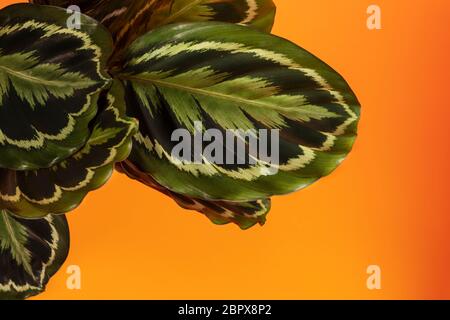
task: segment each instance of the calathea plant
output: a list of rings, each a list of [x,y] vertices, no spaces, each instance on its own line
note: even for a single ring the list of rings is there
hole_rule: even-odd
[[[32,0],[30,4],[13,5],[0,11],[0,294],[2,298],[24,298],[42,291],[46,283],[64,261],[68,251],[69,233],[64,215],[78,206],[87,193],[102,186],[111,175],[113,168],[171,197],[183,207],[201,212],[217,224],[236,223],[243,229],[265,222],[271,196],[285,194],[301,189],[333,171],[349,153],[355,140],[360,107],[356,97],[344,79],[324,62],[291,42],[269,34],[274,20],[275,4],[268,0]],[[75,4],[81,11],[76,28],[66,24],[74,11],[65,9]]]

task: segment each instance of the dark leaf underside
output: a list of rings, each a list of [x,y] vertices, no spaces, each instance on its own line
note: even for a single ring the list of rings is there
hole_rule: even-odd
[[[270,199],[265,199],[254,201],[242,202],[212,201],[188,197],[171,191],[157,183],[151,176],[141,171],[132,163],[127,161],[116,164],[116,169],[120,172],[124,173],[130,177],[170,197],[179,205],[185,209],[197,211],[203,214],[210,219],[213,223],[221,225],[231,223],[237,224],[242,229],[248,229],[257,224],[264,225],[266,221],[266,217],[271,205]]]

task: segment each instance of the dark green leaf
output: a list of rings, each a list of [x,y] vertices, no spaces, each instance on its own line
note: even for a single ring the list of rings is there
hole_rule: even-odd
[[[107,30],[92,19],[86,16],[81,17],[82,25],[80,30],[67,28],[68,14],[60,8],[27,4],[15,4],[0,11],[0,167],[18,170],[27,170],[48,167],[72,155],[84,145],[89,135],[89,124],[97,112],[97,101],[100,91],[110,83],[110,77],[104,70],[109,56],[112,50],[112,42]]]
[[[32,2],[42,4],[48,4],[66,7],[70,4],[78,5],[83,13],[88,15],[100,22],[109,29],[113,37],[116,48],[115,56],[119,56],[123,49],[139,36],[147,32],[150,26],[151,17],[158,7],[171,2],[173,0],[97,0],[89,1],[77,0],[73,1],[59,0],[31,0]]]
[[[77,0],[73,1],[61,0],[35,0],[34,3],[57,5],[64,7],[74,4],[79,6],[83,12],[104,24],[112,33],[116,46],[115,56],[119,57],[123,50],[138,37],[155,28],[168,24],[184,22],[219,21],[247,25],[270,33],[274,22],[276,7],[272,0],[99,0],[93,1]]]
[[[334,170],[350,151],[355,140],[360,107],[356,97],[344,79],[330,67],[310,53],[286,40],[238,25],[210,22],[170,25],[157,29],[138,39],[127,52],[124,70],[118,76],[125,82],[128,113],[140,120],[140,131],[134,138],[133,150],[129,160],[151,176],[160,184],[174,192],[195,198],[215,200],[246,201],[268,198],[272,195],[289,193],[305,187]],[[178,142],[172,141],[171,136],[176,129],[187,129],[193,137],[196,121],[203,125],[203,134],[206,129],[218,129],[225,137],[225,130],[253,130],[260,147],[265,145],[259,130],[269,130],[268,136],[275,129],[279,130],[279,140],[269,144],[265,149],[274,150],[279,147],[279,161],[274,163],[260,156],[254,164],[247,160],[243,166],[235,163],[223,164],[218,163],[186,161],[171,155]],[[230,150],[222,140],[220,146],[224,154]],[[250,156],[247,140],[246,159]],[[234,161],[239,156],[232,153]]]
[[[64,262],[68,254],[70,241],[68,224],[64,215],[58,216],[50,215],[43,219],[31,220],[21,219],[13,216],[6,210],[0,209],[0,299],[23,299],[37,294],[44,291],[46,285],[49,280],[58,270]]]
[[[92,126],[92,132],[87,142],[83,148],[67,159],[49,168],[24,171],[17,171],[0,168],[0,208],[5,208],[19,216],[28,217],[42,217],[50,212],[55,214],[64,213],[72,210],[79,205],[88,192],[96,189],[105,184],[113,172],[114,162],[126,160],[131,148],[131,136],[135,133],[137,124],[135,120],[124,116],[123,88],[119,82],[115,82],[111,90],[100,97],[99,102],[100,113]]]
[[[150,23],[150,29],[164,25],[182,22],[193,22],[216,21],[248,25],[267,32],[271,31],[274,22],[276,7],[272,0],[174,0],[160,7],[152,15]]]
[[[231,223],[235,223],[242,229],[248,229],[257,224],[264,225],[266,221],[266,216],[270,209],[271,203],[270,199],[263,199],[254,201],[244,202],[214,201],[188,197],[171,191],[157,183],[151,176],[141,171],[132,163],[127,160],[116,165],[117,170],[142,183],[170,197],[178,203],[183,209],[194,210],[202,213],[210,219],[213,223],[221,225]]]

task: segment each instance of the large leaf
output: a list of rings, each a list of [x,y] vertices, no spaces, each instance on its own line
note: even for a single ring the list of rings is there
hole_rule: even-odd
[[[140,170],[132,163],[127,161],[116,164],[116,169],[134,179],[170,197],[178,203],[183,209],[194,210],[202,213],[210,219],[213,223],[221,225],[231,223],[235,223],[242,229],[247,229],[257,224],[264,225],[266,221],[266,216],[270,209],[271,203],[270,199],[263,199],[254,201],[244,202],[217,201],[205,200],[197,198],[193,198],[173,192],[157,183],[151,176]]]
[[[114,162],[126,160],[131,148],[131,136],[135,133],[137,125],[135,120],[124,116],[123,88],[119,82],[115,82],[111,90],[100,97],[99,102],[100,113],[92,125],[92,132],[85,146],[71,157],[49,168],[24,171],[17,171],[6,169],[0,169],[0,208],[5,208],[19,216],[28,217],[42,217],[50,212],[55,214],[64,213],[72,210],[79,205],[88,192],[96,189],[105,184],[113,172]]]
[[[326,64],[305,50],[283,39],[238,25],[208,22],[181,24],[162,27],[140,38],[129,48],[123,72],[118,75],[126,84],[126,97],[129,115],[140,119],[140,131],[134,138],[133,150],[129,160],[155,179],[160,184],[174,192],[196,198],[215,200],[244,201],[266,198],[272,195],[289,193],[305,187],[334,170],[350,151],[355,139],[360,107],[356,97],[344,79]],[[215,137],[216,154],[229,152],[231,160],[226,164],[202,158],[203,162],[173,156],[172,152],[179,143],[171,140],[176,129],[187,129],[192,137],[203,129],[218,129],[223,141]],[[266,130],[269,138],[274,129],[279,129],[279,141],[268,139],[266,149],[279,152],[278,161],[268,161],[263,155],[258,157],[250,150],[248,140],[244,164],[240,165],[236,158],[243,157],[225,144],[225,130],[252,130],[260,147],[264,145],[264,136],[259,129]],[[242,134],[236,132],[235,136],[243,140]],[[202,126],[196,129],[196,122]]]
[[[84,145],[89,136],[89,123],[97,113],[97,101],[100,91],[110,83],[109,75],[103,71],[112,49],[112,42],[107,30],[92,19],[82,15],[82,26],[80,30],[67,28],[68,14],[60,8],[27,4],[15,4],[0,11],[0,167],[21,170],[27,170],[48,167],[72,155]]]
[[[56,216],[50,215],[42,219],[32,220],[20,219],[11,215],[7,210],[0,209],[0,299],[23,299],[34,295],[44,291],[46,285],[49,280],[58,270],[64,262],[68,254],[70,239],[68,225],[65,216]]]

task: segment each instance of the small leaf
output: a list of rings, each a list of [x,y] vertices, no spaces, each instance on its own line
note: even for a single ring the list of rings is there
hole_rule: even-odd
[[[233,23],[247,25],[266,32],[270,32],[274,22],[276,7],[272,0],[178,0],[174,0],[160,7],[153,13],[150,22],[151,29],[167,24],[183,22],[194,22],[215,21]]]
[[[243,230],[248,229],[257,224],[264,225],[266,221],[266,217],[271,205],[270,199],[263,199],[254,201],[244,202],[213,201],[194,198],[175,193],[157,183],[151,176],[141,171],[132,163],[127,161],[116,164],[116,169],[120,172],[170,197],[179,204],[183,209],[194,210],[202,213],[214,223],[221,225],[231,223],[237,224]]]
[[[28,220],[17,218],[10,214],[7,210],[1,209],[0,212],[0,299],[23,299],[37,294],[44,291],[46,285],[50,278],[54,275],[64,262],[68,254],[70,239],[68,225],[65,216],[56,216],[50,215],[42,219],[34,220]]]
[[[136,40],[127,52],[124,70],[117,75],[125,82],[128,114],[140,120],[140,131],[134,138],[133,150],[128,160],[163,186],[174,192],[194,198],[212,200],[249,201],[292,192],[303,188],[333,171],[349,153],[355,140],[360,107],[356,97],[344,79],[326,64],[308,52],[286,40],[238,25],[210,22],[169,25],[155,30]],[[187,159],[174,156],[173,152],[181,143],[171,136],[177,130],[187,131],[189,140],[186,144],[191,147],[196,134],[205,134],[212,130],[218,130],[216,154],[223,155],[213,162],[202,153],[196,160],[194,151],[186,149]],[[237,149],[237,141],[244,141],[245,161],[240,164],[242,158]],[[252,152],[251,137],[256,142],[258,153]],[[202,139],[201,151],[205,150],[205,139]],[[228,147],[229,140],[234,146]]]
[[[102,94],[99,99],[99,114],[92,126],[92,132],[86,144],[76,153],[67,159],[49,168],[35,170],[19,171],[0,168],[0,208],[5,208],[19,216],[26,217],[45,217],[49,212],[57,214],[69,212],[79,205],[83,199],[89,192],[98,188],[108,181],[113,171],[115,162],[122,161],[128,157],[131,147],[131,137],[135,133],[137,125],[136,121],[124,115],[125,111],[123,89],[120,82],[115,82],[111,90]]]
[[[46,168],[70,156],[82,147],[89,136],[89,123],[97,113],[97,102],[100,92],[110,84],[110,77],[104,70],[112,48],[112,41],[108,31],[91,18],[81,15],[82,26],[80,30],[67,28],[68,14],[60,8],[27,4],[15,4],[0,11],[0,167],[18,170]]]

